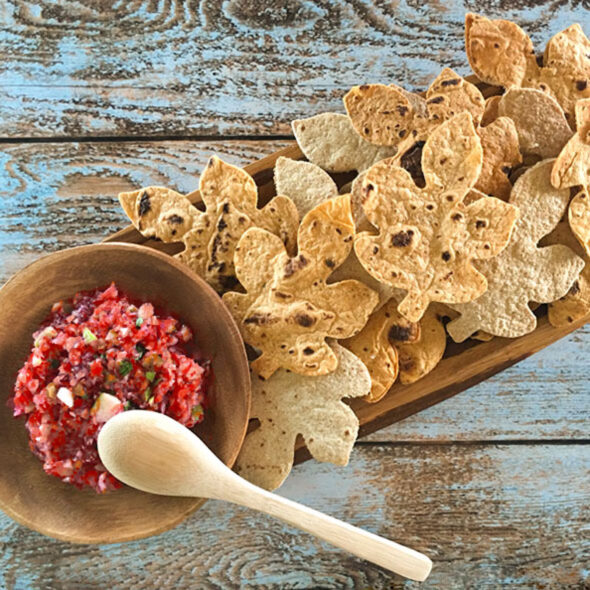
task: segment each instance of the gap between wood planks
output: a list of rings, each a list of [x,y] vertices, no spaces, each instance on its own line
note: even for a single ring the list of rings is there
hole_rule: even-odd
[[[179,141],[205,142],[228,141],[269,141],[295,140],[294,136],[286,134],[266,135],[247,134],[219,135],[185,134],[187,135],[156,135],[152,136],[148,135],[128,136],[109,136],[83,137],[72,136],[40,137],[0,137],[0,144],[40,144],[63,143],[134,143]]]
[[[453,440],[444,441],[434,440],[410,440],[388,441],[366,441],[359,439],[355,442],[355,446],[376,447],[397,447],[420,446],[437,447],[480,446],[521,446],[550,445],[555,446],[564,445],[568,446],[577,445],[585,445],[590,443],[590,439],[575,439],[566,438],[562,439],[501,439],[491,440],[487,439]]]

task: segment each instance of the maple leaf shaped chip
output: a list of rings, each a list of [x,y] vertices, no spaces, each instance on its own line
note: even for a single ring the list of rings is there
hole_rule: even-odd
[[[429,135],[444,122],[459,113],[470,113],[476,123],[482,144],[483,154],[482,170],[475,187],[487,194],[507,199],[511,186],[508,176],[511,169],[522,161],[518,146],[518,136],[513,123],[508,118],[500,118],[494,121],[486,121],[486,126],[479,126],[486,109],[484,97],[476,86],[468,82],[447,67],[439,75],[427,90],[425,98],[392,85],[373,84],[354,87],[345,96],[344,103],[355,130],[364,139],[376,144],[397,146],[398,150],[394,162],[410,172],[415,179],[423,180],[419,165],[420,148]]]
[[[345,260],[352,248],[354,231],[349,194],[325,201],[313,209],[304,217],[298,232],[298,255],[291,258],[280,238],[262,229],[252,228],[242,236],[235,253],[236,274],[247,293],[227,292],[223,298],[237,322],[245,342],[262,352],[250,365],[262,377],[267,378],[280,367],[305,375],[323,375],[335,370],[337,366],[337,358],[326,341],[328,337],[339,339],[351,337],[361,330],[378,301],[378,295],[368,287],[355,280],[347,280],[331,284],[326,282],[332,272]]]
[[[120,193],[119,199],[125,212],[135,227],[146,237],[154,237],[166,242],[182,242],[186,248],[175,256],[202,277],[220,293],[236,284],[233,259],[235,247],[243,233],[251,227],[261,227],[279,236],[290,252],[294,249],[298,220],[297,208],[287,197],[279,196],[274,198],[262,209],[257,208],[258,191],[254,180],[244,170],[230,165],[213,156],[200,177],[200,192],[205,208],[204,212],[195,208],[186,197],[172,190],[160,187],[148,187],[132,192]]]
[[[518,87],[538,88],[552,95],[562,107],[569,121],[573,120],[575,101],[590,97],[590,43],[579,24],[575,24],[554,36],[548,43],[545,51],[542,67],[538,64],[532,42],[526,33],[516,24],[506,20],[491,20],[479,15],[467,13],[465,23],[465,37],[467,57],[474,73],[483,81],[490,84],[507,88]]]
[[[362,189],[364,193],[363,211],[379,233],[362,232],[356,237],[355,250],[360,261],[370,274],[380,281],[408,292],[397,309],[409,320],[416,322],[421,318],[431,301],[450,303],[471,301],[483,293],[487,286],[485,277],[473,267],[473,260],[495,257],[507,244],[517,216],[516,208],[496,198],[484,197],[466,206],[463,201],[474,185],[481,171],[482,149],[470,114],[462,113],[445,122],[431,134],[423,149],[422,164],[425,180],[425,188],[417,187],[408,172],[386,160],[375,165],[365,173]]]
[[[331,343],[337,362],[335,371],[325,376],[311,377],[300,375],[281,369],[265,382],[253,376],[251,416],[260,420],[260,427],[247,435],[236,463],[236,472],[251,482],[266,489],[273,490],[281,485],[292,468],[296,438],[301,434],[312,456],[317,460],[346,466],[358,432],[358,419],[351,408],[340,400],[363,396],[369,392],[371,382],[367,369],[354,354],[335,343]]]
[[[542,248],[537,247],[539,240],[555,228],[566,210],[569,200],[569,189],[555,189],[549,181],[554,160],[545,160],[525,172],[516,182],[509,201],[520,209],[520,214],[508,246],[495,258],[477,263],[478,268],[488,279],[488,289],[481,297],[470,303],[449,306],[462,314],[447,325],[447,331],[455,341],[461,342],[479,329],[501,337],[517,337],[535,330],[537,320],[529,306],[529,302],[549,303],[558,299],[566,294],[582,270],[585,262],[565,245],[555,245]]]

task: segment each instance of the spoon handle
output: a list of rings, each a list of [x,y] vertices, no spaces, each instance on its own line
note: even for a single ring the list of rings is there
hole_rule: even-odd
[[[426,555],[394,542],[282,497],[259,488],[238,477],[239,483],[235,480],[233,485],[225,488],[223,499],[266,513],[330,543],[350,553],[412,580],[423,581],[428,577],[432,567],[432,562]]]

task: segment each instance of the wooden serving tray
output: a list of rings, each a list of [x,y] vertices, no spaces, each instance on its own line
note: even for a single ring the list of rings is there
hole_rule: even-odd
[[[563,328],[555,328],[548,323],[545,305],[538,310],[539,320],[536,331],[516,339],[494,338],[486,343],[472,340],[459,344],[449,341],[443,359],[433,371],[419,381],[409,385],[395,383],[388,393],[377,403],[370,404],[358,399],[351,400],[351,406],[357,414],[361,425],[359,436],[368,434],[443,401],[526,358],[579,328],[590,320],[590,315]],[[276,160],[282,156],[294,159],[304,159],[303,154],[295,142],[294,144],[248,165],[244,168],[254,179],[259,189],[259,200],[262,205],[275,195],[273,171]],[[105,242],[125,242],[143,244],[172,254],[181,250],[181,245],[168,244],[145,238],[131,225],[107,238]],[[199,191],[194,191],[187,196],[198,206],[201,201]],[[307,451],[300,446],[296,457],[299,462],[307,457]],[[350,179],[351,175],[335,175],[339,186]]]

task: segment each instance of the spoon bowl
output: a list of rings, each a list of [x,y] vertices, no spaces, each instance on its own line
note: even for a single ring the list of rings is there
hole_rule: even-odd
[[[29,449],[27,433],[23,418],[15,419],[7,402],[12,393],[17,372],[26,359],[32,345],[32,334],[47,316],[53,303],[73,296],[75,292],[108,286],[112,281],[134,298],[152,302],[168,313],[174,313],[193,329],[198,349],[211,359],[214,376],[204,420],[195,430],[203,441],[222,462],[231,466],[236,458],[247,429],[250,398],[249,370],[243,343],[236,324],[216,293],[199,277],[169,255],[138,245],[110,243],[79,247],[51,254],[26,267],[0,289],[0,460],[0,508],[17,521],[41,533],[67,541],[85,543],[118,542],[142,538],[159,533],[175,526],[203,504],[204,500],[192,497],[165,497],[150,495],[128,487],[100,495],[89,489],[81,491],[45,473],[39,460]]]

